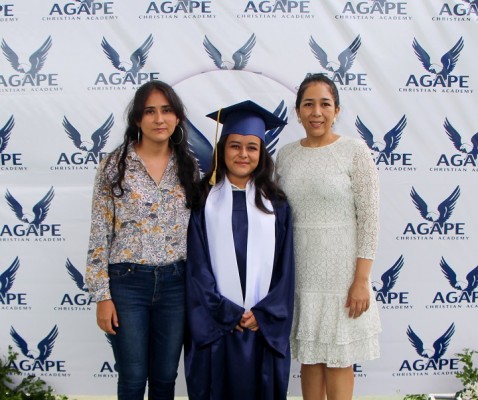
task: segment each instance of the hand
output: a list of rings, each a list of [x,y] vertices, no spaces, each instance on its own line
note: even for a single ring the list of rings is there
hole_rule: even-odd
[[[116,311],[114,304],[112,300],[105,300],[97,303],[97,309],[96,313],[97,317],[97,323],[101,330],[109,334],[115,335],[116,333],[114,329],[115,328],[119,327],[118,319]]]
[[[354,281],[349,289],[348,294],[347,300],[345,306],[349,308],[349,318],[358,318],[365,312],[369,309],[370,303],[370,292],[368,282],[368,280],[354,280]]]
[[[259,330],[259,327],[254,315],[252,311],[248,311],[243,314],[243,315],[240,322],[240,326],[243,328],[248,329],[254,332]]]

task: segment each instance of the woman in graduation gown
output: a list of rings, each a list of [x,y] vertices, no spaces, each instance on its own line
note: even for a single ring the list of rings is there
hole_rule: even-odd
[[[284,121],[251,101],[246,101],[207,115],[224,125],[215,152],[215,168],[202,179],[203,207],[192,211],[188,234],[188,258],[186,270],[186,290],[189,337],[185,347],[185,367],[189,399],[195,400],[275,400],[286,399],[290,367],[289,337],[292,323],[294,279],[294,263],[291,218],[291,213],[284,194],[272,180],[273,162],[265,147],[265,131],[285,124]]]

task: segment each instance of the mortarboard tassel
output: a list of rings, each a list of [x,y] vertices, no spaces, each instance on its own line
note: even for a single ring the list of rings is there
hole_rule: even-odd
[[[215,140],[214,153],[214,169],[211,176],[209,180],[209,184],[213,187],[216,183],[216,179],[217,161],[217,145],[218,137],[219,121],[220,117],[221,109],[219,109],[218,114],[216,126]]]

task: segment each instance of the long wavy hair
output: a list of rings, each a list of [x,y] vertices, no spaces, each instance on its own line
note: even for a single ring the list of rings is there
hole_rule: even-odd
[[[262,196],[269,200],[282,201],[286,201],[286,195],[273,180],[274,163],[270,155],[266,149],[264,142],[261,141],[260,154],[258,165],[251,175],[251,179],[256,187],[255,200],[255,205],[262,211],[269,214],[274,212],[267,209],[263,203]],[[217,152],[217,159],[216,180],[217,184],[221,184],[227,174],[228,170],[225,161],[225,147],[229,134],[220,138],[216,146],[215,152]],[[211,170],[205,174],[200,183],[200,204],[204,205],[211,188],[209,182],[214,170],[214,165],[212,165]],[[214,160],[215,155],[212,156]]]
[[[177,173],[180,183],[185,190],[186,198],[186,207],[191,208],[198,200],[198,195],[196,182],[197,172],[197,166],[194,158],[190,152],[188,144],[188,138],[186,126],[186,119],[185,108],[180,98],[171,86],[159,80],[153,80],[142,85],[136,92],[126,111],[127,115],[127,127],[124,134],[123,143],[109,157],[107,163],[112,161],[113,154],[118,154],[114,160],[117,170],[117,172],[111,184],[111,191],[113,196],[120,197],[124,194],[123,182],[125,177],[126,159],[129,143],[138,143],[138,122],[142,119],[146,102],[148,98],[153,91],[159,91],[165,96],[179,121],[169,141],[169,146],[176,156],[177,164]]]

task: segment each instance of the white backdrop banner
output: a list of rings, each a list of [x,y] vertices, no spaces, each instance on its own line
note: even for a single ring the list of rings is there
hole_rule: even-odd
[[[124,111],[138,86],[154,78],[171,83],[184,100],[193,129],[212,142],[216,126],[204,114],[245,99],[251,99],[269,109],[284,112],[289,122],[272,148],[274,154],[280,147],[304,135],[293,110],[297,86],[308,73],[325,72],[339,85],[342,107],[337,126],[337,133],[364,139],[374,156],[381,180],[381,232],[379,250],[372,275],[383,324],[380,360],[355,365],[356,393],[375,395],[456,391],[460,386],[454,374],[461,370],[456,353],[467,347],[477,349],[478,277],[476,245],[478,230],[476,207],[478,166],[477,67],[478,1],[306,0],[224,0],[48,1],[0,0],[0,354],[6,354],[9,345],[20,355],[13,365],[24,376],[34,373],[62,394],[115,394],[116,374],[110,345],[95,323],[95,308],[83,284],[89,231],[92,184],[99,160],[121,142],[125,126]],[[300,395],[300,365],[292,364],[290,395]],[[182,369],[176,394],[186,395]],[[94,134],[104,137],[104,145],[99,146]]]

